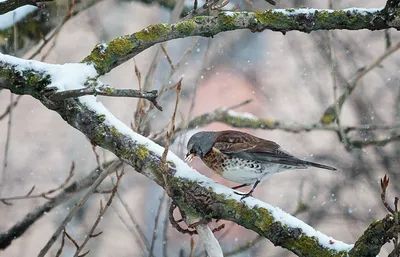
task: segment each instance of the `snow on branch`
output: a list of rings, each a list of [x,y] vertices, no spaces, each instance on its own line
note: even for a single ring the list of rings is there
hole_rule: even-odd
[[[396,12],[392,11],[397,9],[384,7],[379,9],[352,8],[339,10],[302,8],[298,9],[275,9],[256,12],[234,12],[222,11],[216,16],[199,16],[172,24],[157,24],[151,25],[138,32],[117,38],[105,44],[99,44],[93,50],[83,61],[94,64],[95,68],[100,75],[104,74],[133,57],[139,53],[158,43],[170,40],[192,36],[198,36],[211,37],[216,35],[221,32],[237,30],[238,29],[249,29],[254,32],[259,32],[266,30],[278,31],[284,33],[291,31],[300,31],[308,33],[312,31],[321,30],[333,30],[337,29],[358,30],[366,29],[371,30],[380,30],[390,28],[400,29],[400,25],[399,18]]]
[[[49,2],[54,0],[42,0],[44,1],[38,0],[7,0],[5,1],[0,1],[0,17],[1,15],[1,14],[5,14],[9,12],[17,9],[20,7],[28,5],[36,7],[40,2]],[[28,12],[28,8],[25,8],[26,11],[22,12],[20,9],[21,14],[24,13]],[[33,10],[36,8],[29,8],[29,10]],[[13,19],[13,17],[10,17],[10,19]]]
[[[93,65],[85,63],[69,63],[61,65],[44,63],[32,60],[24,60],[0,53],[0,70],[3,71],[0,75],[0,88],[8,88],[13,92],[19,94],[28,94],[31,92],[37,94],[36,97],[46,102],[46,106],[56,109],[60,102],[69,98],[80,97],[88,95],[99,95],[119,97],[133,97],[146,99],[153,103],[159,110],[163,109],[159,106],[156,100],[159,93],[155,90],[148,92],[130,89],[116,89],[110,86],[102,84],[96,71]],[[19,87],[11,88],[15,83],[19,83]],[[37,90],[32,92],[32,87]]]

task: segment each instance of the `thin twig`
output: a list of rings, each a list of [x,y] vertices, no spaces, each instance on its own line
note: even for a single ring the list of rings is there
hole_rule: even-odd
[[[381,200],[384,205],[389,212],[393,214],[394,214],[394,211],[387,202],[386,199],[386,190],[389,184],[389,178],[386,174],[383,179],[380,180],[381,188]]]
[[[7,107],[3,114],[0,115],[0,120],[1,120],[9,114],[12,109],[16,107],[19,101],[22,96],[23,95],[19,95],[14,102]]]
[[[163,195],[160,201],[159,205],[158,210],[155,217],[154,225],[152,239],[150,247],[149,254],[148,256],[151,257],[153,256],[153,252],[155,244],[155,243],[157,236],[157,229],[160,215],[161,211],[162,205],[166,197],[166,193],[164,192],[163,191]]]
[[[74,174],[75,164],[76,163],[72,162],[71,165],[68,177],[65,179],[63,183],[56,188],[50,190],[42,193],[32,195],[32,193],[35,188],[35,186],[33,186],[27,194],[22,196],[0,198],[0,201],[5,201],[18,200],[25,199],[40,198],[44,198],[48,200],[54,199],[51,197],[49,197],[49,195],[55,192],[65,188],[72,178]]]
[[[395,45],[393,45],[389,48],[380,56],[374,60],[368,65],[359,69],[352,77],[347,83],[343,93],[340,96],[337,101],[325,110],[324,114],[321,119],[321,122],[325,124],[329,124],[333,122],[336,118],[335,113],[335,105],[338,105],[340,111],[347,98],[353,91],[356,87],[358,81],[362,78],[370,71],[381,64],[382,61],[395,52],[400,49],[400,41]]]
[[[85,10],[91,7],[95,4],[100,2],[103,0],[93,0],[89,1],[86,5],[78,10],[74,10],[75,5],[75,1],[73,0],[69,0],[68,5],[68,10],[66,15],[57,27],[52,31],[51,35],[46,38],[43,39],[43,43],[36,50],[28,59],[32,59],[36,57],[43,49],[54,37],[58,35],[62,28],[66,23],[71,18],[84,10]],[[45,55],[46,57],[48,53],[48,52],[55,46],[52,46],[49,50]],[[55,45],[55,42],[52,44]]]
[[[55,256],[55,257],[59,257],[61,254],[62,253],[65,241],[65,238],[66,234],[64,229],[63,234],[61,241],[61,245]]]
[[[142,99],[138,99],[137,107],[135,112],[134,114],[134,118],[136,127],[134,127],[131,123],[131,126],[134,131],[138,131],[139,126],[141,122],[141,118],[143,117],[144,111],[143,112],[144,107],[144,103],[143,103]],[[134,69],[136,77],[138,81],[138,87],[141,92],[142,88],[142,84],[141,81],[142,79],[141,77],[141,73],[136,63],[135,58],[134,60]]]
[[[108,175],[110,170],[111,169],[115,170],[116,166],[117,165],[112,165],[105,170],[101,171],[100,175],[87,191],[80,201],[78,201],[70,211],[61,224],[53,234],[46,244],[40,252],[38,256],[39,257],[44,257],[45,255],[57,239],[60,234],[61,233],[72,218],[77,212],[86,202],[89,198],[95,191],[96,189],[101,183]]]
[[[180,67],[186,60],[189,56],[192,51],[197,44],[200,39],[200,37],[195,37],[193,40],[191,45],[187,48],[182,56],[178,62],[174,65],[175,69],[173,71],[172,68],[169,74],[168,74],[164,80],[162,85],[159,91],[158,97],[161,101],[161,98],[164,94],[166,92],[173,89],[174,86],[170,87],[168,87],[169,84],[173,76],[180,68]],[[150,108],[147,114],[146,114],[141,122],[142,126],[148,122],[149,117],[151,117],[151,113],[152,109]]]
[[[71,199],[75,195],[79,192],[85,189],[90,187],[96,180],[100,176],[101,172],[97,169],[95,169],[86,176],[79,180],[74,181],[73,183],[58,193],[58,195],[53,198],[24,216],[24,217],[13,226],[9,229],[1,233],[0,234],[0,249],[5,249],[11,244],[13,240],[17,239],[23,235],[30,227],[46,213],[50,211],[57,206]],[[114,170],[119,167],[123,163],[118,159],[113,161],[104,165],[111,168],[106,169],[110,172]]]
[[[175,220],[173,213],[177,206],[174,202],[175,201],[171,201],[171,203],[169,209],[169,220],[172,226],[179,232],[183,234],[186,234],[193,235],[197,234],[197,231],[195,230],[190,230],[182,228],[182,227],[177,223],[184,220],[178,220],[180,221]]]
[[[2,195],[4,190],[4,186],[6,179],[7,173],[8,159],[8,155],[10,146],[11,136],[12,116],[13,112],[14,94],[10,92],[10,100],[8,121],[7,128],[6,140],[5,145],[4,156],[2,174],[0,174],[1,178],[0,183],[0,198]]]
[[[79,246],[74,255],[74,257],[78,257],[79,253],[81,252],[88,242],[90,238],[93,238],[98,236],[103,232],[100,232],[96,234],[94,234],[94,232],[108,208],[111,204],[113,199],[115,196],[121,181],[122,177],[125,174],[122,170],[120,174],[118,174],[118,170],[115,170],[116,174],[117,180],[112,192],[105,206],[100,208],[100,212],[97,218],[82,244]]]
[[[169,210],[168,206],[170,206],[172,200],[168,197],[167,200],[166,204],[167,208],[165,208],[163,226],[163,232],[162,245],[162,249],[163,257],[168,257],[168,227],[169,216],[168,214]]]
[[[337,103],[335,106],[336,120],[336,121],[338,128],[338,134],[340,135],[341,141],[344,145],[345,149],[349,151],[350,149],[349,145],[347,141],[347,137],[343,130],[341,126],[340,117],[340,112],[341,110],[337,101],[337,86],[336,69],[335,54],[332,39],[332,31],[328,31],[328,47],[330,54],[330,60],[331,76],[332,80],[333,90],[334,103]],[[333,1],[329,1],[331,6]]]
[[[160,46],[162,50],[165,55],[167,60],[171,67],[171,70],[174,70],[175,68],[171,59],[171,58],[166,50],[164,46],[164,44],[160,44]]]
[[[129,97],[142,98],[147,100],[153,103],[158,110],[162,111],[162,107],[158,105],[157,101],[158,93],[157,89],[149,92],[145,91],[130,89],[117,89],[107,86],[101,85],[103,86],[91,87],[84,88],[82,89],[70,90],[59,92],[55,92],[50,95],[49,99],[53,101],[62,101],[69,98],[73,98],[88,95],[99,95],[117,97]]]
[[[44,45],[48,43],[53,36],[54,38],[53,42],[51,45],[49,49],[45,52],[41,58],[42,63],[46,58],[47,58],[48,54],[52,51],[56,44],[59,33],[64,24],[72,17],[74,12],[75,0],[68,0],[68,8],[66,16],[64,18],[61,23],[55,30],[50,39],[48,39],[44,41]],[[37,52],[38,53],[41,51]]]
[[[162,156],[162,163],[164,164],[165,168],[165,170],[168,170],[168,167],[166,161],[167,156],[169,148],[170,143],[170,139],[174,136],[175,128],[175,120],[178,107],[179,103],[180,96],[182,83],[182,77],[176,84],[176,98],[173,115],[172,116],[170,124],[170,129],[169,133],[167,132],[165,148]]]
[[[194,85],[195,85],[192,96],[191,104],[189,109],[188,118],[189,121],[192,117],[192,113],[194,109],[196,101],[197,92],[200,85],[201,77],[203,77],[199,74],[201,76],[197,76],[197,80],[196,80]],[[206,48],[204,52],[203,62],[202,63],[201,72],[205,71],[207,66],[209,62],[209,55],[211,47],[212,42],[211,39],[208,39]]]
[[[249,249],[255,245],[263,239],[263,237],[259,236],[258,236],[254,239],[249,241],[245,244],[242,246],[240,246],[234,250],[230,251],[231,252],[227,252],[223,255],[226,257],[235,256]]]
[[[136,219],[132,212],[129,208],[128,204],[125,201],[121,196],[117,190],[116,196],[121,203],[128,215],[133,225],[137,232],[138,236],[134,235],[139,239],[137,241],[140,246],[148,251],[150,250],[149,245],[150,245],[142,229],[140,228],[139,223]]]

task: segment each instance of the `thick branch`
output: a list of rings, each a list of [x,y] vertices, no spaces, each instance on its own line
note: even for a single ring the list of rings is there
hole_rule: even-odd
[[[392,28],[400,29],[400,24],[392,23],[390,24],[386,21],[387,15],[386,9],[361,9],[353,8],[351,9],[338,10],[318,9],[278,9],[255,12],[221,12],[216,16],[200,16],[173,24],[159,24],[151,25],[140,31],[131,35],[127,35],[113,40],[106,44],[100,44],[95,47],[91,54],[84,59],[83,62],[93,63],[97,71],[100,75],[104,74],[133,57],[139,53],[158,43],[174,39],[192,36],[198,36],[211,37],[216,35],[221,32],[242,29],[251,29],[253,32],[267,30],[285,32],[295,30],[310,33],[308,32],[319,30],[332,30],[336,29],[359,30],[363,29],[374,30],[378,30]]]

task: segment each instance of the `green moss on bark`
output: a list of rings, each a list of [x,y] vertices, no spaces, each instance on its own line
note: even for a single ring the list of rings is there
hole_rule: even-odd
[[[129,35],[127,36],[118,37],[107,44],[100,44],[96,46],[89,56],[88,56],[81,62],[93,63],[99,75],[102,75],[110,71],[113,67],[120,59],[124,59],[128,55],[134,50],[135,45],[132,38]]]
[[[140,31],[134,34],[137,39],[148,41],[151,41],[156,40],[166,35],[169,30],[171,26],[172,25],[166,24],[157,24],[155,25],[151,25]]]

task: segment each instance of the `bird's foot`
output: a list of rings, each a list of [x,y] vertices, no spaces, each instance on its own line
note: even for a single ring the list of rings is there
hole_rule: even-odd
[[[250,193],[251,192],[247,193],[243,193],[237,192],[234,191],[235,194],[240,195],[242,196],[240,200],[242,201],[244,199],[250,196],[252,196],[252,192]]]

